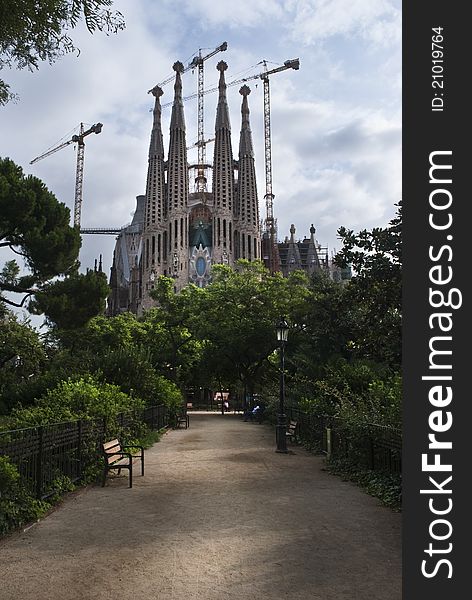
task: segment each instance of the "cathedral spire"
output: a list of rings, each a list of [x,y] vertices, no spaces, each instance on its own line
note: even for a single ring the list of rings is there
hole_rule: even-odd
[[[163,137],[161,123],[161,111],[160,98],[163,94],[163,90],[159,86],[155,86],[151,91],[151,92],[155,98],[155,103],[153,113],[153,125],[149,150],[149,158],[158,156],[163,158],[164,154]]]
[[[249,116],[248,96],[252,90],[246,85],[245,85],[240,88],[240,93],[243,97],[241,109],[242,117],[242,122],[240,139],[239,154],[240,159],[247,156],[254,158],[254,154],[252,140],[252,136],[250,127]]]
[[[182,95],[182,84],[181,75],[184,70],[182,62],[175,62],[173,68],[176,73],[174,88],[175,92],[170,127],[169,149],[167,165],[167,216],[166,231],[163,243],[166,249],[166,274],[175,277],[176,287],[180,289],[187,281],[188,273],[188,252],[187,245],[189,181],[187,157],[184,113]]]
[[[239,90],[243,98],[241,109],[242,119],[239,149],[238,200],[235,215],[239,217],[239,241],[236,242],[237,248],[237,255],[252,260],[260,257],[259,213],[253,145],[249,119],[248,95],[250,94],[250,88],[246,84]]]
[[[219,97],[217,109],[217,114],[215,128],[216,130],[221,129],[231,129],[230,125],[229,112],[226,95],[226,85],[224,72],[229,67],[225,61],[221,61],[217,64],[217,68],[220,72],[219,85]]]
[[[151,91],[155,99],[155,103],[153,113],[153,122],[150,141],[148,160],[148,167],[146,189],[146,198],[144,210],[144,229],[148,231],[154,230],[161,225],[164,217],[165,204],[164,159],[164,149],[161,122],[161,111],[160,98],[163,94],[162,90],[159,86],[155,86]]]
[[[185,69],[183,65],[180,61],[174,62],[173,68],[176,73],[176,77],[174,87],[174,99],[172,109],[170,129],[180,129],[185,131],[185,125],[182,94],[182,82],[181,75]]]
[[[234,182],[234,164],[232,151],[229,112],[226,96],[226,86],[224,72],[227,68],[227,64],[223,60],[217,64],[217,68],[220,72],[219,89],[219,96],[215,126],[215,138],[213,168],[213,190],[214,202],[213,225],[213,262],[222,262],[226,264],[232,264],[233,256],[233,240],[234,236],[232,220],[233,216],[235,187]]]

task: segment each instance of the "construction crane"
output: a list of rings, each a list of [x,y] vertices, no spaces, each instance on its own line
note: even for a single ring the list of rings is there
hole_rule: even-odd
[[[190,68],[198,68],[198,89],[197,93],[198,101],[198,137],[197,135],[198,159],[197,176],[195,181],[196,185],[195,191],[203,194],[207,190],[205,174],[206,150],[206,145],[207,141],[204,140],[204,61],[216,55],[218,52],[227,50],[227,42],[224,42],[207,55],[202,56],[202,49],[199,49],[199,53],[193,59],[189,65]]]
[[[117,236],[121,234],[124,229],[126,229],[126,225],[125,227],[115,228],[80,228],[80,233],[83,234],[106,235],[112,235]]]
[[[184,69],[182,73],[186,72],[197,67],[199,68],[199,76],[200,74],[200,67],[203,68],[203,62],[216,54],[221,51],[227,51],[227,42],[223,42],[222,44],[218,46],[211,52],[207,55],[203,57],[201,53],[202,49],[199,49],[199,53],[192,60]],[[157,87],[161,87],[161,88],[171,81],[175,80],[175,73],[169,77],[146,92],[151,93]]]
[[[99,134],[102,131],[103,123],[97,123],[91,126],[88,130],[84,131],[84,124],[80,123],[79,135],[73,135],[71,139],[51,149],[30,161],[30,165],[48,156],[73,143],[77,143],[77,154],[76,177],[74,205],[74,226],[80,229],[81,214],[83,185],[84,163],[84,153],[85,145],[84,138],[91,133]]]
[[[277,241],[275,237],[275,223],[273,209],[273,202],[274,196],[272,186],[272,168],[271,145],[271,125],[269,76],[290,68],[297,70],[299,69],[299,59],[294,59],[283,62],[285,63],[281,66],[267,71],[267,63],[263,60],[265,71],[259,75],[263,82],[264,90],[264,129],[265,151],[265,175],[266,191],[265,195],[266,205],[266,213],[265,228],[266,234],[269,239],[268,258],[268,266],[271,274],[279,270],[279,265],[277,259],[277,254],[275,250]]]
[[[198,149],[197,176],[195,180],[197,192],[206,192],[205,166],[206,158],[206,144],[209,142],[204,140],[204,102],[203,98],[204,94],[204,62],[218,53],[227,50],[228,45],[226,41],[207,54],[202,56],[202,48],[199,49],[198,54],[194,56],[191,62],[184,69],[184,73],[190,70],[198,69],[198,85],[197,92],[193,97],[198,97],[198,136],[196,145]],[[157,85],[161,88],[175,78],[175,74]],[[164,106],[168,106],[172,104],[171,102]],[[150,94],[154,88],[148,91]]]
[[[196,147],[198,147],[201,142],[198,142],[198,141],[193,144],[189,146],[186,147],[187,151],[194,149]],[[214,142],[216,138],[214,137],[212,138],[210,138],[203,141],[203,144],[206,145],[206,144]]]

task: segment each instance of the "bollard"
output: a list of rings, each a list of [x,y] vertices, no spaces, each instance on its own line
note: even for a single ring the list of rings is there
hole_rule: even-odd
[[[331,451],[332,447],[331,440],[332,442],[331,433],[331,428],[326,428],[326,432],[327,446],[326,458],[329,460],[331,457]]]

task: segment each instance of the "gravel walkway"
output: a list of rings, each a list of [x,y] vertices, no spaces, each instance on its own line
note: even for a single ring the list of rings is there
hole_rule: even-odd
[[[0,600],[322,600],[401,600],[401,517],[355,487],[323,471],[323,460],[294,445],[292,454],[275,454],[275,434],[269,426],[243,422],[239,415],[191,414],[190,428],[169,431],[158,444],[146,452],[146,472],[143,478],[137,472],[132,490],[128,488],[127,474],[109,479],[105,488],[92,486],[67,498],[59,508],[25,532],[13,535],[0,542]]]

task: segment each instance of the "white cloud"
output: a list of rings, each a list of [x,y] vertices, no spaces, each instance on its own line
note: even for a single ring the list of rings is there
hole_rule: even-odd
[[[289,0],[285,6],[294,15],[291,27],[293,37],[302,41],[307,44],[318,43],[332,36],[351,36],[358,33],[367,40],[385,43],[385,37],[395,37],[397,24],[396,20],[399,12],[388,0]]]
[[[199,0],[198,3],[193,0],[176,0],[176,7],[180,8],[191,18],[203,23],[208,27],[220,26],[253,28],[262,26],[272,20],[284,17],[282,3],[277,0],[239,0],[236,5],[232,0],[220,0],[216,2],[213,0]]]

